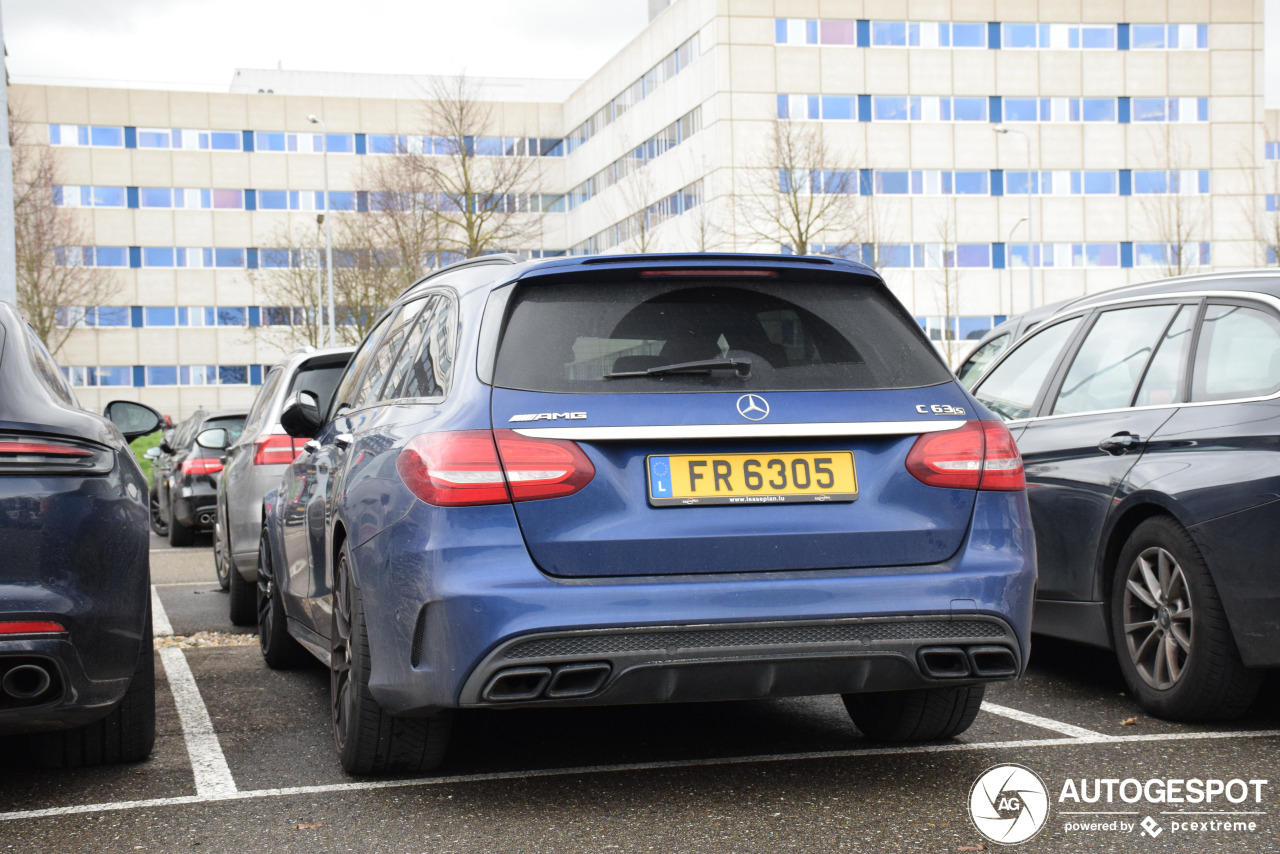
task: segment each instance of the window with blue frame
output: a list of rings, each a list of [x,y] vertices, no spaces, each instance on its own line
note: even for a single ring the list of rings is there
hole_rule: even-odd
[[[126,206],[126,192],[124,187],[77,186],[71,185],[54,185],[53,190],[53,201],[56,206],[75,207],[105,207],[122,208]]]
[[[146,386],[176,386],[178,382],[178,366],[146,366],[144,373]]]
[[[128,266],[128,252],[126,247],[107,247],[103,246],[95,247],[55,247],[54,252],[55,263],[60,266],[80,266],[106,268],[122,268]]]
[[[876,121],[902,121],[919,120],[921,115],[920,97],[896,96],[878,96],[872,96],[872,119]]]
[[[1132,24],[1130,28],[1130,50],[1177,50],[1208,49],[1208,24]]]
[[[1133,246],[1134,258],[1134,266],[1179,266],[1183,268],[1191,266],[1206,266],[1210,264],[1210,242],[1190,242],[1182,244],[1157,242],[1153,243],[1146,242],[1140,243],[1135,242]]]
[[[80,325],[96,328],[126,328],[130,326],[130,311],[128,307],[118,306],[89,306],[87,307],[59,307],[55,312],[55,325],[61,328],[70,328]]]
[[[50,145],[68,147],[99,147],[124,148],[124,127],[82,125],[48,124]]]
[[[1208,113],[1208,99],[1193,97],[1165,98],[1136,98],[1131,99],[1131,122],[1207,122],[1209,118]]]
[[[132,385],[132,368],[128,366],[71,366],[62,368],[64,375],[71,385],[75,387],[120,387]]]
[[[1209,170],[1133,170],[1132,175],[1132,192],[1137,195],[1144,194],[1207,194],[1209,190]]]
[[[177,308],[169,306],[144,306],[143,311],[143,322],[145,327],[172,327],[177,326]]]
[[[136,145],[141,149],[194,150],[217,151],[241,151],[243,136],[239,130],[201,130],[170,128],[137,128]]]
[[[1032,249],[1033,264],[1037,267],[1120,267],[1120,248],[1118,243],[1058,243],[1056,244],[1033,244]],[[1026,268],[1027,264],[1027,244],[1009,244],[1007,248],[1009,266]]]
[[[323,135],[316,133],[293,133],[256,131],[254,135],[254,151],[300,153],[324,153],[327,139],[328,153],[340,153],[351,154],[355,153],[355,134],[333,133]]]

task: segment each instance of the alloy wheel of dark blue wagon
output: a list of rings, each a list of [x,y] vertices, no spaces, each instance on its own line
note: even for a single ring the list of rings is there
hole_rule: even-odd
[[[351,591],[350,572],[346,552],[340,554],[334,573],[334,586],[332,608],[331,652],[330,659],[331,705],[336,748],[342,753],[350,738],[353,704],[351,677],[352,654],[351,649]]]

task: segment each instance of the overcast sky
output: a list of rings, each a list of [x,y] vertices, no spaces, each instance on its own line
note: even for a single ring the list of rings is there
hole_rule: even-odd
[[[0,0],[9,73],[14,80],[51,78],[156,84],[224,90],[230,86],[235,68],[275,68],[279,61],[285,69],[430,74],[467,73],[474,76],[586,78],[643,29],[647,22],[647,0],[274,0]]]

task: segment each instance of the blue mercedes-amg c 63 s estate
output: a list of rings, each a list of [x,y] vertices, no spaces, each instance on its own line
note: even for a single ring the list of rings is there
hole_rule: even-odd
[[[673,702],[841,694],[857,727],[871,739],[920,740],[953,737],[972,724],[988,681],[1016,678],[1025,668],[1036,570],[1021,461],[1007,429],[964,390],[874,270],[828,258],[736,255],[646,255],[525,261],[500,255],[456,264],[414,285],[391,306],[357,351],[327,408],[303,392],[283,411],[282,426],[308,443],[265,502],[258,588],[262,650],[269,666],[289,666],[308,651],[330,666],[334,737],[343,767],[350,773],[426,770],[442,761],[453,709]]]

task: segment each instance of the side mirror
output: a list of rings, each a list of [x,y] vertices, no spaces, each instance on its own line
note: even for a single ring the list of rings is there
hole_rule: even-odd
[[[196,435],[195,440],[198,445],[206,449],[213,450],[225,450],[230,444],[228,431],[224,428],[209,428]]]
[[[126,440],[131,441],[160,429],[163,423],[163,417],[158,411],[138,402],[118,400],[109,402],[104,409],[104,415],[118,427]]]
[[[317,395],[308,391],[300,391],[281,413],[280,422],[286,433],[292,437],[306,439],[314,438],[322,426],[321,416],[319,412]]]
[[[154,446],[147,449],[143,456],[146,459],[155,461],[162,453],[159,447]]]

